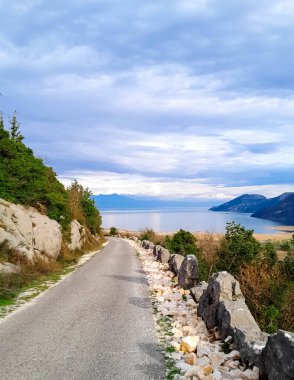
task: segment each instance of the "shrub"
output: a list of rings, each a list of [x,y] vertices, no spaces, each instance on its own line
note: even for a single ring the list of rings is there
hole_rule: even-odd
[[[111,227],[109,233],[110,236],[117,236],[119,233],[118,229],[115,227]]]
[[[141,231],[140,230],[139,239],[142,240],[148,240],[154,243],[156,243],[156,234],[153,229],[150,229],[146,227],[146,228]]]
[[[264,259],[266,263],[269,267],[271,267],[277,263],[278,259],[276,250],[274,244],[271,242],[267,242],[264,247],[263,250]]]
[[[171,253],[181,254],[181,255],[185,256],[189,254],[194,254],[195,256],[198,252],[198,250],[196,246],[196,240],[195,236],[191,233],[182,229],[180,229],[172,238],[166,237],[165,244],[165,246],[169,249]]]
[[[244,264],[252,262],[253,260],[257,258],[261,251],[261,246],[259,242],[254,238],[253,234],[254,230],[248,230],[244,227],[234,222],[230,222],[232,223],[227,223],[226,233],[223,239],[221,239],[219,251],[218,269],[227,271],[234,275],[239,273],[240,269]]]

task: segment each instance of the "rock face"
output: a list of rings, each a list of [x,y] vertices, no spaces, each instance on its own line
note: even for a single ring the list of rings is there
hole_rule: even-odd
[[[169,263],[169,270],[175,274],[178,275],[179,270],[183,261],[184,261],[184,257],[182,255],[174,254],[170,256]]]
[[[202,317],[208,329],[212,329],[214,327],[218,325],[218,310],[220,302],[227,300],[228,301],[234,301],[240,299],[244,300],[238,281],[231,275],[227,272],[223,272],[215,273],[210,277],[207,289],[200,298],[198,310],[198,315]]]
[[[86,239],[86,233],[85,229],[77,220],[73,220],[71,223],[71,241],[68,245],[69,249],[72,250],[80,250],[82,247]]]
[[[161,247],[158,252],[157,259],[159,261],[162,263],[168,263],[169,260],[171,255],[170,256],[170,252],[166,249],[162,247]]]
[[[157,259],[158,256],[159,250],[160,252],[161,246],[159,245],[155,245],[153,249],[153,254]]]
[[[46,216],[41,214],[36,209],[13,204],[0,199],[0,243],[7,241],[8,246],[19,254],[22,255],[31,260],[35,257],[39,257],[56,258],[60,253],[62,242],[61,226],[56,221],[52,220]]]
[[[198,267],[198,263],[197,259],[195,255],[187,255],[184,259],[179,270],[178,275],[178,282],[179,286],[184,288],[185,289],[190,289],[197,285],[199,281]]]
[[[268,341],[266,346],[262,353],[262,357],[263,365],[262,372],[263,378],[270,380],[290,380],[294,378],[294,334],[280,330],[275,334],[271,335],[268,339]]]

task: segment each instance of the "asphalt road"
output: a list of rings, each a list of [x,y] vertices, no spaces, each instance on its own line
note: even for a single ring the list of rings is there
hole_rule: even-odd
[[[112,239],[106,248],[60,283],[50,289],[33,303],[24,309],[11,315],[0,322],[0,380],[8,380],[65,380],[69,379],[96,380],[138,380],[165,379],[165,370],[164,359],[157,341],[150,303],[148,297],[146,279],[134,250],[124,240]]]

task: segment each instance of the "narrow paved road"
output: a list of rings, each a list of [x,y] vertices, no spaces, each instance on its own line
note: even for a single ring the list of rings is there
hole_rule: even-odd
[[[49,290],[33,304],[0,322],[0,380],[72,380],[76,379],[87,380],[138,380],[165,379],[164,359],[157,342],[151,308],[147,291],[146,279],[134,250],[124,240],[112,239],[106,248],[63,281]]]

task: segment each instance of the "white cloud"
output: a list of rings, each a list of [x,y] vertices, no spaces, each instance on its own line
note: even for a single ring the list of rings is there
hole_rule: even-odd
[[[245,193],[255,193],[262,194],[268,197],[276,196],[283,192],[289,191],[289,186],[273,185],[250,186],[236,187],[227,187],[220,185],[214,186],[203,183],[203,179],[189,179],[179,180],[170,178],[154,177],[146,177],[136,174],[123,174],[108,172],[93,171],[83,172],[78,172],[70,171],[58,177],[65,186],[69,186],[75,179],[84,186],[89,188],[94,194],[111,194],[115,193],[129,195],[143,195],[161,197],[171,199],[179,199],[187,197],[197,199],[218,199],[223,200],[230,199]]]

